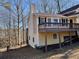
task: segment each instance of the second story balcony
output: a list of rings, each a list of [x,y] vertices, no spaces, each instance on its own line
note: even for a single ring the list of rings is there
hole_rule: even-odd
[[[47,22],[45,23],[43,23],[39,24],[39,32],[46,32],[44,31],[50,32],[54,32],[67,31],[78,31],[79,29],[79,23],[55,23],[49,22],[51,23]]]

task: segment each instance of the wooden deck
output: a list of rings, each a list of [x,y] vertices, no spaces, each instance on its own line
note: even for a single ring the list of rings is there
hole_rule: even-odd
[[[59,23],[42,23],[44,24],[40,24],[39,27],[39,32],[56,32],[69,31],[78,31],[79,29],[79,24],[77,23],[69,24],[71,23],[66,24],[68,23],[65,24]]]

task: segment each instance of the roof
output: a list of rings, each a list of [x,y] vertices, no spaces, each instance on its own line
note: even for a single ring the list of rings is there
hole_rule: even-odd
[[[49,17],[67,17],[59,14],[55,14],[45,13],[33,13],[34,16],[38,16]]]
[[[74,10],[78,8],[79,8],[79,4],[77,5],[76,5],[63,11],[59,13],[61,14]]]
[[[79,12],[76,12],[77,9],[79,9],[79,4],[77,5],[76,5],[63,11],[58,14],[61,14],[65,16],[68,16],[75,15],[79,14]]]
[[[68,16],[77,15],[79,14],[79,11],[78,13],[74,12],[70,12],[72,13],[64,14],[64,16]]]

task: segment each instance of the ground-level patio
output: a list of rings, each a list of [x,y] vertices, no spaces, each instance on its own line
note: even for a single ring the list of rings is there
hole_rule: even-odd
[[[68,46],[63,47],[62,50],[58,49],[57,49],[50,51],[46,52],[48,53],[42,52],[44,51],[34,49],[28,46],[28,47],[21,48],[16,50],[12,50],[7,52],[0,53],[0,59],[79,59],[79,43],[75,43],[77,44],[73,44],[72,47]]]

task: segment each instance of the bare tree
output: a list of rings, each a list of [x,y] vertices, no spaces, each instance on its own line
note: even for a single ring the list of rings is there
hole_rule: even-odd
[[[18,43],[19,45],[20,33],[20,28],[22,27],[23,29],[23,36],[22,34],[23,38],[23,43],[24,41],[25,32],[24,34],[25,29],[26,25],[25,27],[26,23],[23,22],[26,22],[27,15],[23,12],[27,12],[25,11],[27,7],[24,6],[26,6],[24,2],[27,2],[27,0],[14,0],[15,10],[14,11],[16,12],[17,16],[18,29]],[[22,26],[20,26],[21,24]]]
[[[20,27],[23,27],[22,28],[23,35],[20,36],[23,36],[23,39],[22,39],[24,43],[25,38],[24,37],[26,33],[25,34],[26,29],[26,25],[27,13],[26,15],[27,11],[26,12],[27,8],[26,10],[27,6],[27,4],[26,6],[27,0],[12,0],[14,1],[9,1],[7,2],[11,4],[11,8],[10,8],[9,12],[11,12],[11,15],[10,13],[8,17],[6,16],[4,17],[2,16],[4,19],[5,17],[10,18],[11,16],[10,22],[7,18],[6,21],[3,22],[7,25],[3,27],[5,27],[6,28],[7,26],[7,31],[8,35],[9,33],[10,35],[9,39],[12,40],[14,36],[14,40],[15,38],[17,40],[17,44],[19,44],[20,34],[20,29],[21,31]],[[1,2],[1,6],[2,4],[5,5],[3,4],[5,3]],[[7,22],[7,23],[4,22],[8,21]],[[6,6],[2,6],[4,7]],[[7,8],[6,10],[8,10]],[[8,15],[7,13],[6,15]],[[21,26],[21,25],[22,25],[23,26]]]
[[[69,5],[72,5],[73,7],[73,5],[76,0],[74,0],[74,3],[73,0],[54,0],[54,2],[56,2],[57,11],[58,13],[66,9],[67,8],[72,7]]]
[[[46,13],[52,13],[53,11],[52,12],[53,8],[53,0],[40,0],[40,3],[42,11]],[[41,11],[40,10],[40,12],[41,12]]]

